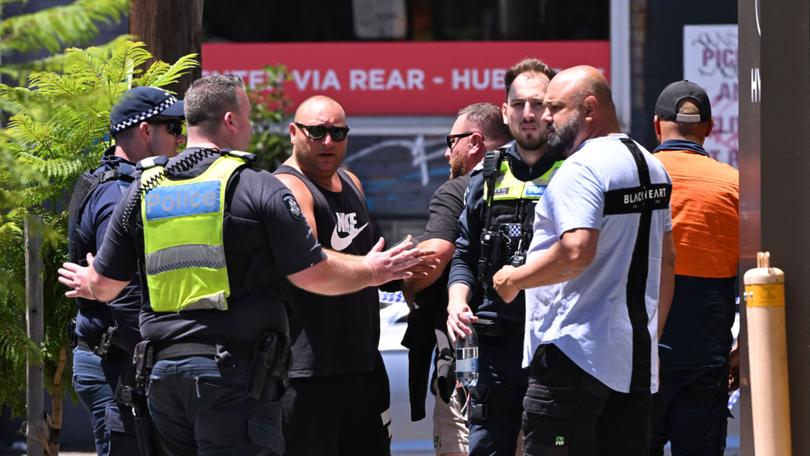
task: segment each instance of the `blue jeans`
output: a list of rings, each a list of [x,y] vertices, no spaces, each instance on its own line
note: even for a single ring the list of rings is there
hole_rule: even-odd
[[[218,366],[213,357],[193,356],[184,358],[158,361],[151,372],[147,395],[150,414],[168,453],[172,455],[279,455],[284,453],[284,443],[281,431],[281,406],[279,401],[281,392],[276,388],[267,388],[260,400],[252,400],[247,394],[249,371],[248,361],[237,358],[235,367]]]
[[[90,414],[90,421],[93,431],[96,451],[99,456],[113,456],[126,455],[139,456],[136,436],[126,429],[124,422],[131,414],[127,409],[116,402],[114,396],[120,373],[128,359],[124,352],[114,349],[107,360],[103,360],[96,354],[77,347],[73,353],[73,386],[81,402]]]
[[[521,429],[522,405],[528,382],[528,371],[521,368],[523,335],[519,335],[479,336],[479,377],[477,394],[473,394],[471,400],[471,409],[482,410],[484,417],[471,412],[469,422],[469,456],[482,456],[515,455],[519,433]],[[486,404],[480,409],[481,404]]]

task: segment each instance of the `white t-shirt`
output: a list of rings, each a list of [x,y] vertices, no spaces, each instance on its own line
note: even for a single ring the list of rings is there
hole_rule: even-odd
[[[651,185],[641,189],[638,167],[629,149],[621,141],[625,134],[614,134],[586,141],[560,168],[536,206],[533,238],[528,253],[529,259],[544,253],[567,231],[578,228],[588,228],[600,230],[596,258],[581,275],[571,281],[526,290],[526,335],[524,347],[524,365],[528,366],[538,346],[544,344],[554,344],[582,369],[615,391],[626,392],[635,391],[658,389],[657,327],[662,245],[663,235],[672,229],[669,201],[671,181],[661,163],[641,146],[637,145],[648,167]],[[649,219],[648,242],[636,244],[644,211]],[[636,318],[636,335],[630,318],[631,312]],[[631,266],[634,255],[639,259]],[[633,378],[633,364],[637,374]],[[646,269],[646,280],[642,280]]]

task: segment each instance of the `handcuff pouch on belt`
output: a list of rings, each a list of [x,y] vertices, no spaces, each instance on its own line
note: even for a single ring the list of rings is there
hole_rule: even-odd
[[[76,325],[75,319],[72,319],[67,325],[68,337],[71,348],[80,347],[82,350],[91,352],[106,360],[112,348],[115,346],[113,340],[117,331],[116,326],[110,326],[96,339],[89,339],[80,337],[75,333]]]
[[[270,400],[279,400],[284,393],[288,385],[288,374],[290,347],[288,336],[280,331],[265,330],[257,340],[250,364],[248,388],[248,396],[255,400],[259,400],[266,389],[270,387]]]
[[[100,336],[98,345],[95,348],[94,352],[103,359],[105,359],[109,353],[113,345],[113,338],[118,328],[114,326],[111,326],[106,329],[106,331]]]

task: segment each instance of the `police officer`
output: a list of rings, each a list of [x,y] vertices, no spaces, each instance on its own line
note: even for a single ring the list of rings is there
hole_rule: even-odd
[[[508,125],[515,140],[510,146],[487,155],[480,170],[472,175],[466,205],[459,222],[459,234],[449,276],[447,327],[452,338],[465,336],[470,330],[468,325],[474,322],[479,338],[479,383],[473,391],[469,415],[471,455],[510,455],[515,453],[521,421],[522,401],[527,385],[527,373],[521,366],[524,319],[522,295],[512,305],[505,305],[491,287],[492,274],[505,264],[521,264],[531,238],[534,206],[560,163],[551,155],[546,153],[546,126],[540,119],[547,86],[554,73],[548,66],[536,59],[525,59],[508,70],[505,77],[507,100],[502,106],[503,121]],[[474,310],[475,316],[470,319],[464,314]]]
[[[142,176],[117,207],[100,251],[87,269],[67,262],[60,273],[78,295],[104,300],[113,297],[140,270],[145,295],[140,330],[145,340],[135,351],[142,367],[151,368],[148,393],[149,411],[169,453],[177,455],[246,454],[284,454],[284,444],[280,429],[280,398],[284,391],[289,350],[287,325],[288,283],[324,294],[344,293],[411,275],[405,270],[419,262],[407,242],[382,253],[380,243],[365,258],[326,256],[311,233],[294,197],[273,175],[250,167],[252,155],[238,151],[247,147],[251,136],[250,105],[241,78],[214,74],[194,82],[185,96],[185,110],[189,134],[188,148],[174,159],[141,161]]]
[[[172,156],[176,154],[178,145],[185,139],[182,135],[183,103],[167,92],[153,87],[139,87],[126,92],[110,112],[110,132],[116,143],[104,152],[100,166],[82,175],[76,183],[69,209],[69,257],[72,262],[83,262],[87,253],[95,253],[101,245],[113,210],[125,191],[136,178],[135,162],[151,156]],[[137,455],[138,451],[129,410],[122,410],[114,395],[121,375],[126,369],[133,348],[140,339],[138,324],[141,291],[136,280],[128,283],[122,292],[108,303],[76,296],[78,311],[75,320],[73,366],[73,385],[82,403],[89,412],[98,455]],[[67,295],[73,298],[74,294],[69,291]]]
[[[409,350],[409,386],[412,420],[419,420],[425,416],[424,405],[434,347],[438,348],[434,389],[436,396],[433,418],[434,444],[437,456],[462,456],[468,454],[468,430],[462,408],[463,395],[458,394],[451,372],[452,352],[447,333],[447,281],[450,271],[448,266],[455,249],[455,241],[458,237],[458,220],[464,207],[464,196],[470,181],[470,174],[488,152],[497,149],[512,140],[508,127],[504,124],[500,108],[490,103],[476,103],[462,108],[446,139],[447,145],[445,156],[450,166],[450,180],[441,185],[432,196],[429,207],[430,215],[419,246],[426,249],[435,250],[440,266],[428,272],[427,276],[415,276],[403,282],[403,294],[412,307],[408,320],[408,327],[402,342]]]
[[[549,123],[549,148],[572,154],[560,168],[536,208],[534,235],[526,264],[517,268],[507,265],[493,277],[494,287],[506,303],[512,301],[521,289],[526,289],[526,332],[523,364],[529,364],[529,385],[524,402],[525,455],[644,455],[649,453],[651,395],[657,388],[658,371],[656,341],[668,310],[672,293],[674,257],[669,206],[670,179],[660,162],[620,131],[608,83],[596,67],[578,66],[561,71],[548,85],[543,121]]]

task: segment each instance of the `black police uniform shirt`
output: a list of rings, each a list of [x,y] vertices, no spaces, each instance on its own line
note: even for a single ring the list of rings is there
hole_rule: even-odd
[[[279,180],[266,171],[244,168],[230,179],[226,195],[226,220],[223,238],[231,295],[228,299],[229,310],[193,310],[164,313],[153,312],[148,306],[148,292],[144,292],[144,309],[140,317],[140,330],[143,337],[162,347],[175,342],[204,341],[251,343],[267,328],[286,332],[289,286],[285,276],[304,270],[326,258],[312,234],[291,193]],[[107,237],[95,260],[94,267],[101,275],[118,280],[130,280],[138,269],[143,270],[143,232],[139,205],[130,227],[123,226],[123,214],[131,193],[139,187],[132,184],[128,193],[116,209],[109,226]],[[203,172],[219,155],[213,155],[204,158],[188,170],[174,174],[175,179],[191,178]],[[188,149],[169,161],[169,166],[178,161],[189,162],[188,157],[196,149]],[[145,275],[142,271],[142,286],[145,291]]]
[[[376,287],[369,287],[358,292],[345,295],[329,297],[318,295],[294,288],[292,293],[295,314],[290,323],[292,353],[289,377],[309,377],[370,371],[374,369],[377,357],[380,332],[379,313],[379,295]],[[326,201],[313,195],[315,219],[319,242],[326,248],[353,255],[364,255],[370,251],[376,240],[365,202],[349,176],[339,171],[342,187],[341,192],[333,192],[316,185],[310,180],[310,191],[317,189]],[[282,166],[276,172],[296,175],[303,180],[308,180],[304,175],[287,166]]]
[[[460,282],[467,284],[473,292],[479,291],[478,277],[478,262],[480,255],[480,238],[485,222],[485,213],[484,180],[479,167],[472,174],[466,205],[459,221],[459,236],[456,242],[456,247],[450,267],[449,284]],[[525,305],[524,292],[520,292],[513,302],[505,304],[497,293],[491,289],[482,296],[475,293],[470,305],[479,317],[510,322],[523,322],[525,317]],[[556,161],[546,153],[532,168],[524,163],[513,142],[505,150],[504,160],[508,160],[513,174],[518,179],[525,182],[538,178],[547,172]]]
[[[121,344],[123,349],[132,349],[140,338],[138,331],[138,316],[141,306],[141,295],[137,281],[131,281],[117,297],[108,303],[80,298],[75,300],[78,307],[75,334],[83,339],[96,340],[111,326],[118,326],[115,342]],[[125,180],[117,179],[102,183],[95,187],[87,198],[86,204],[80,215],[76,229],[71,235],[76,242],[80,259],[84,259],[86,253],[96,253],[103,242],[108,224],[116,206],[131,184]],[[104,152],[100,166],[91,172],[96,177],[108,171],[115,170],[134,177],[137,173],[133,164],[121,157],[113,155],[115,146]]]

